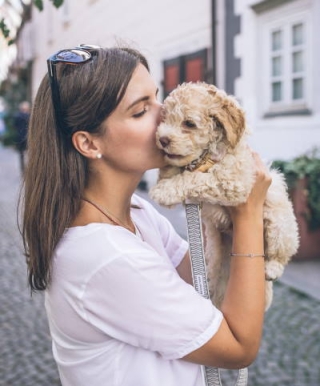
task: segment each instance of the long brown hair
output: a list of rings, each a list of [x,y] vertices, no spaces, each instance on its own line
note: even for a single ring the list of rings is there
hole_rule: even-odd
[[[88,177],[88,167],[86,158],[76,151],[72,144],[71,137],[74,132],[82,130],[101,135],[102,131],[102,123],[115,109],[122,99],[135,68],[140,62],[148,69],[148,64],[145,58],[137,51],[127,48],[100,49],[90,62],[78,65],[57,64],[57,76],[61,100],[61,111],[65,125],[63,130],[56,126],[48,75],[45,76],[39,88],[34,102],[29,124],[28,135],[28,163],[25,174],[23,194],[21,202],[23,203],[22,234],[27,261],[28,273],[28,279],[31,290],[45,290],[49,284],[51,276],[51,259],[55,248],[66,229],[74,219],[80,208],[80,202]]]

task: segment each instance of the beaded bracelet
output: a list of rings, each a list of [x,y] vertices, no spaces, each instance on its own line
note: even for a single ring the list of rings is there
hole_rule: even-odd
[[[265,255],[266,254],[255,254],[251,253],[247,254],[242,254],[230,253],[230,256],[241,257],[247,257],[251,258],[256,257],[263,257],[264,259]]]

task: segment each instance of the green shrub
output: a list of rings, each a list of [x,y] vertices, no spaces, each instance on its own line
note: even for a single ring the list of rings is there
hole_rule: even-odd
[[[285,176],[288,186],[290,190],[295,188],[298,180],[305,178],[307,183],[306,190],[308,210],[305,215],[309,230],[314,230],[320,228],[320,148],[314,148],[314,149],[303,155],[297,157],[289,161],[277,160],[273,162],[272,167],[280,170]]]

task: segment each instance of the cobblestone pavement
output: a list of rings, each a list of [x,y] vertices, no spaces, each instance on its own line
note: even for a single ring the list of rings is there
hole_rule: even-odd
[[[259,354],[254,364],[249,367],[249,386],[320,386],[320,302],[293,290],[282,284],[276,283],[275,287],[273,304],[266,314],[263,339]],[[226,372],[224,380],[230,380],[230,372]]]
[[[0,339],[0,386],[60,386],[58,374],[52,356],[50,338],[43,303],[43,295],[37,294],[31,298],[27,287],[25,263],[16,218],[16,209],[20,180],[18,157],[13,150],[0,148]],[[266,316],[263,340],[258,358],[249,369],[249,386],[320,386],[320,302],[297,292],[282,284],[277,283],[275,287],[274,301]],[[222,376],[225,385],[233,385],[232,379],[236,377],[237,372],[223,371]]]
[[[57,370],[52,358],[51,345],[43,303],[43,295],[39,294],[31,296],[27,286],[25,261],[22,250],[22,244],[17,225],[17,199],[20,186],[20,176],[18,155],[12,150],[0,148],[0,288],[0,386],[47,386],[60,385]]]

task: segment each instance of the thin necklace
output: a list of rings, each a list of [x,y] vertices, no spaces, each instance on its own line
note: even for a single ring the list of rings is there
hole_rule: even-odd
[[[123,227],[131,232],[135,234],[136,232],[136,228],[130,216],[130,220],[133,225],[133,229],[130,227],[126,225],[115,216],[109,211],[105,208],[103,208],[99,205],[91,200],[87,198],[82,198],[82,200],[87,202],[93,206],[98,210],[112,222],[114,224]]]

